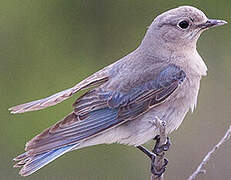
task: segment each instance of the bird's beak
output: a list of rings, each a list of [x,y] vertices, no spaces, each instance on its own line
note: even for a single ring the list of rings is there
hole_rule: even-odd
[[[223,25],[228,23],[227,22],[223,20],[212,19],[208,19],[206,22],[206,23],[201,24],[198,26],[202,29],[205,29],[213,27],[219,26]]]

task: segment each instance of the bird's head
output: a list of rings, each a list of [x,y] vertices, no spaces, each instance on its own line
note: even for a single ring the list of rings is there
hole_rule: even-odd
[[[196,47],[196,42],[200,35],[203,31],[212,27],[223,25],[227,23],[226,21],[213,19],[208,19],[204,13],[200,10],[196,8],[189,6],[182,6],[165,12],[156,17],[152,23],[149,27],[145,37],[143,41],[155,41],[159,44],[161,44],[171,49],[174,48],[179,48]]]

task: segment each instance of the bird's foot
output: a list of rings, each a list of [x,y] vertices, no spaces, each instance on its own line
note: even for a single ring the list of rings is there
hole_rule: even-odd
[[[159,144],[160,140],[160,136],[158,135],[153,139],[156,140],[156,143],[154,148],[153,151],[154,154],[158,155],[163,152],[165,151],[169,151],[168,150],[171,144],[170,139],[171,138],[167,137],[167,140],[165,144],[160,146],[160,142]]]
[[[156,156],[157,155],[153,156],[153,158],[151,162],[151,170],[152,174],[158,178],[159,177],[165,172],[167,164],[168,164],[168,160],[165,158],[164,157],[164,162],[161,168],[157,168],[155,165],[155,160]]]
[[[155,161],[155,160],[158,155],[150,151],[144,147],[140,145],[141,146],[137,146],[137,148],[147,155],[151,160],[151,172],[154,176],[159,177],[165,172],[167,164],[168,164],[168,160],[165,158],[164,157],[164,162],[161,168],[157,167],[156,168]]]
[[[158,135],[153,139],[157,141],[156,142],[154,149],[151,151],[150,151],[144,147],[140,145],[141,146],[137,146],[137,148],[147,155],[151,160],[151,172],[154,176],[159,177],[165,172],[167,164],[168,164],[168,161],[165,157],[164,159],[164,152],[168,150],[171,144],[170,141],[169,137],[167,137],[167,140],[165,144],[161,145],[160,144],[160,136]],[[162,163],[159,162],[162,161]]]
[[[145,154],[151,159],[151,171],[154,176],[159,177],[165,172],[167,164],[168,164],[168,160],[165,158],[164,157],[164,162],[161,168],[155,166],[155,160],[158,155],[150,151],[144,147],[142,146],[137,146],[137,148],[143,152]]]

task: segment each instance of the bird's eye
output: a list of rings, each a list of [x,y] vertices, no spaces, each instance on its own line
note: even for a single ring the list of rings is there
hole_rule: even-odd
[[[180,24],[178,24],[181,29],[187,29],[189,25],[189,23],[185,20],[182,21],[178,23]]]

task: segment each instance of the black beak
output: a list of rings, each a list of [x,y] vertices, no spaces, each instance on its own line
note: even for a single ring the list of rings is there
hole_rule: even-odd
[[[200,24],[199,26],[201,29],[205,29],[213,27],[220,26],[226,24],[227,24],[227,22],[223,20],[209,19],[205,22],[207,23]]]

